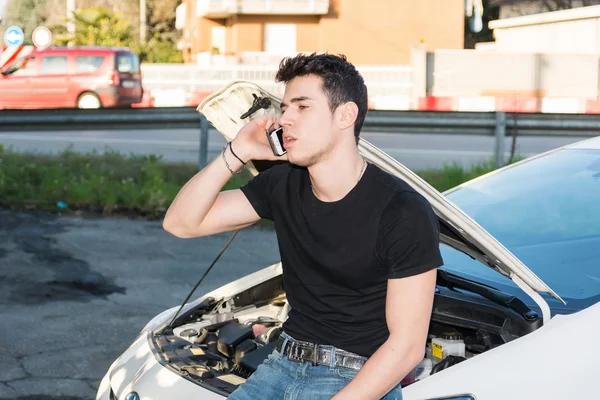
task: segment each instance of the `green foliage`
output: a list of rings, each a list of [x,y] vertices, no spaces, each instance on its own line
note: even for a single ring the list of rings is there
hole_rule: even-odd
[[[25,37],[24,45],[31,45],[31,34],[36,27],[44,23],[46,19],[46,0],[11,0],[6,4],[5,13],[5,18],[3,24],[6,28],[13,25],[19,26],[23,30]]]
[[[70,148],[57,155],[52,155],[33,153],[19,153],[0,147],[0,204],[10,207],[55,211],[62,211],[56,204],[63,201],[67,206],[66,212],[81,211],[99,212],[108,215],[116,214],[139,215],[151,218],[162,216],[167,208],[183,185],[197,172],[198,166],[190,163],[164,163],[160,156],[152,155],[142,156],[133,154],[126,156],[116,151],[107,149],[102,153],[95,151],[85,154],[75,152]],[[241,186],[250,177],[235,175],[224,189]]]
[[[141,62],[154,63],[183,63],[183,55],[181,51],[179,51],[173,43],[168,41],[161,41],[158,36],[147,41],[147,43],[143,45],[136,45],[131,48],[139,55]]]
[[[131,45],[133,39],[132,34],[132,27],[127,21],[123,19],[121,14],[114,14],[108,9],[101,7],[89,7],[73,12],[73,16],[75,23],[75,32],[71,33],[67,32],[65,26],[55,26],[54,30],[59,32],[54,41],[59,45],[66,45],[70,43],[74,45],[127,47]]]
[[[78,9],[73,13],[71,20],[75,23],[76,31],[73,35],[67,31],[68,18],[60,10],[66,10],[66,0],[7,0],[5,26],[18,25],[24,30],[26,39],[25,44],[31,44],[31,34],[38,25],[48,26],[53,34],[55,45],[65,45],[127,47],[138,53],[141,62],[160,63],[183,63],[183,53],[177,49],[177,43],[181,34],[175,27],[175,10],[182,0],[147,0],[147,43],[140,43],[139,34],[139,0],[106,0],[100,2],[96,0],[77,0]]]
[[[196,163],[164,163],[159,155],[125,155],[107,148],[103,153],[95,151],[85,154],[75,152],[70,148],[57,155],[30,153],[17,153],[0,145],[0,205],[11,207],[65,212],[84,211],[98,212],[108,215],[118,214],[160,218],[181,188],[199,169]],[[493,161],[487,161],[465,168],[456,163],[447,165],[441,169],[417,171],[420,176],[441,192],[481,175],[494,170]],[[238,188],[250,179],[250,174],[233,175],[224,190]],[[56,205],[60,202],[66,203],[67,209],[63,210]]]

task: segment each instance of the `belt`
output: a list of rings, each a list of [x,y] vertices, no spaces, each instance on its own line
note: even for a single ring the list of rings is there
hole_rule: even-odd
[[[287,356],[290,361],[299,362],[308,362],[314,365],[320,365],[331,366],[331,355],[333,350],[334,356],[334,366],[337,367],[347,368],[355,370],[359,370],[367,360],[367,358],[350,352],[329,346],[322,346],[317,344],[289,339],[284,347],[285,338],[280,336],[277,341],[276,350]]]

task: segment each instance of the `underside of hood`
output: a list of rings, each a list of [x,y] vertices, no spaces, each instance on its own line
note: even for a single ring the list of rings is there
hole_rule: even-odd
[[[367,161],[376,165],[383,170],[405,181],[429,201],[438,218],[440,226],[440,241],[467,254],[488,267],[511,279],[522,289],[540,306],[545,323],[550,317],[549,306],[538,293],[546,293],[565,303],[560,297],[515,256],[484,229],[438,191],[409,169],[375,146],[361,138],[358,145],[359,151]],[[240,129],[253,119],[269,114],[280,114],[281,99],[265,91],[254,83],[242,81],[237,81],[230,84],[206,98],[198,107],[198,111],[202,113],[213,126],[228,140],[233,140]],[[247,164],[251,173],[255,175],[279,162],[263,161],[253,161]],[[248,112],[256,102],[256,98],[268,98],[271,104],[267,109],[259,108],[247,118],[240,119],[241,115]]]

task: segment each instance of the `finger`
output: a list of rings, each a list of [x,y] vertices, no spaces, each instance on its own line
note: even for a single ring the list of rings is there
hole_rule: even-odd
[[[268,131],[279,128],[280,127],[279,123],[279,119],[278,117],[273,115],[269,115],[266,122],[265,129]]]

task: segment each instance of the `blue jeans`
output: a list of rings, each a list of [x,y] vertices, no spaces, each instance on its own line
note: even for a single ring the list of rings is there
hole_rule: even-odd
[[[286,356],[275,349],[257,369],[246,382],[239,386],[227,399],[232,400],[280,399],[285,400],[321,400],[330,399],[351,381],[358,372],[352,369],[329,366],[315,366],[310,363],[302,363],[290,361]],[[382,398],[386,400],[402,400],[401,385],[399,384]],[[282,337],[290,338],[287,334],[282,333]],[[336,347],[330,347],[334,352]]]

